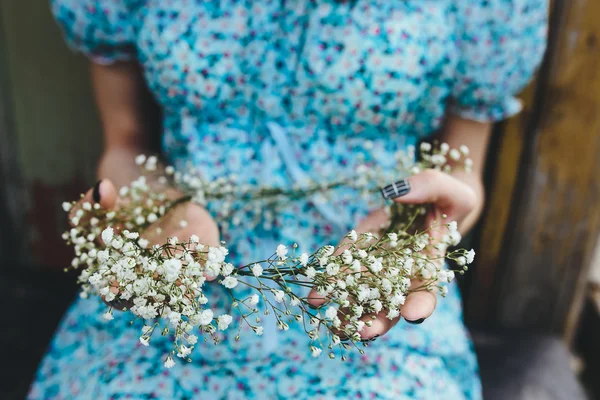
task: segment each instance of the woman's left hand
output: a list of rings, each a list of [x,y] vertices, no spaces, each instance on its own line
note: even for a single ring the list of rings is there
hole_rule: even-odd
[[[457,221],[459,225],[482,204],[482,200],[475,190],[468,184],[448,174],[434,170],[426,170],[407,179],[408,190],[400,191],[397,195],[390,198],[399,203],[410,204],[431,204],[432,206],[426,220],[426,226],[430,226],[433,222],[442,220],[442,215],[446,214],[445,222]],[[404,317],[408,323],[420,324],[433,313],[436,306],[436,294],[428,291],[417,291],[408,295],[405,303],[401,309],[401,317],[391,320],[386,317],[387,311],[383,310],[372,319],[372,315],[366,315],[361,318],[366,321],[372,320],[371,326],[365,326],[360,333],[362,339],[367,340],[380,336],[386,333]],[[387,213],[382,209],[373,212],[362,221],[355,229],[358,233],[373,232],[378,232],[389,223]],[[309,295],[309,302],[315,306],[319,306],[327,301],[314,290]],[[430,232],[434,239],[439,239],[443,233],[435,229]],[[411,287],[420,287],[420,281],[413,281]]]

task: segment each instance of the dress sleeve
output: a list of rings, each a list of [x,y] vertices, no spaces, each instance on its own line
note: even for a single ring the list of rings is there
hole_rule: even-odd
[[[126,0],[50,0],[53,13],[62,30],[68,45],[73,49],[83,53],[95,62],[102,64],[109,64],[120,61],[135,59],[136,55],[134,31],[132,24],[133,18],[126,4]]]
[[[548,9],[548,0],[456,0],[457,45],[460,53],[449,107],[449,112],[464,118],[484,122],[493,122],[507,118],[519,112],[522,107],[521,102],[514,96],[528,83],[541,61],[546,48]]]

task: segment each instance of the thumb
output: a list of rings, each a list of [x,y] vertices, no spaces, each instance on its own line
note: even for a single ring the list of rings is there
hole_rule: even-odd
[[[82,202],[88,201],[92,203],[92,204],[99,203],[101,208],[106,209],[110,209],[115,208],[118,196],[117,191],[113,183],[108,179],[104,179],[98,181],[94,187],[89,190],[85,195],[81,201]]]
[[[116,207],[118,196],[117,191],[113,183],[109,179],[100,180],[90,189],[86,193],[74,206],[69,213],[70,222],[77,215],[77,211],[83,208],[85,203],[93,204],[99,204],[102,209],[108,210],[113,209]]]

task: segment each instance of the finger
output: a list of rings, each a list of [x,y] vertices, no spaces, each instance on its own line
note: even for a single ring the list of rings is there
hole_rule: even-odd
[[[102,209],[109,210],[115,208],[117,203],[117,198],[118,198],[116,189],[110,180],[105,179],[99,181],[90,189],[86,193],[73,207],[69,214],[69,220],[73,225],[73,218],[77,215],[77,211],[84,208],[84,203],[89,203],[90,205],[99,204]]]
[[[307,297],[308,303],[314,307],[319,307],[323,305],[328,299],[324,296],[323,296],[318,293],[313,288],[309,293]]]
[[[476,206],[476,193],[469,185],[443,172],[435,170],[425,170],[407,179],[387,186],[382,190],[384,197],[392,199],[396,202],[406,204],[421,204],[432,203],[442,209],[445,213],[454,218],[460,218],[465,216]]]
[[[193,235],[198,236],[201,244],[216,247],[222,246],[219,240],[220,235],[218,227],[206,210],[196,205],[192,206],[188,203],[182,203],[169,211],[169,213],[156,222],[150,225],[141,235],[152,244],[156,244],[161,245],[167,242],[169,238],[175,236],[180,241],[186,241]],[[206,279],[210,281],[214,280],[219,276],[213,276],[205,275]],[[184,226],[180,223],[185,220]]]
[[[364,322],[371,321],[371,326],[364,325],[366,326],[361,330],[360,335],[363,340],[371,339],[385,334],[397,324],[401,317],[399,317],[392,319],[387,318],[385,311],[380,311],[375,317],[375,319],[372,318],[372,314],[361,318]]]
[[[435,309],[437,301],[437,296],[432,292],[425,290],[412,292],[408,295],[404,304],[401,309],[401,314],[408,322],[415,322],[424,320],[431,316]],[[411,286],[411,289],[416,289],[421,286],[422,282],[414,280]]]

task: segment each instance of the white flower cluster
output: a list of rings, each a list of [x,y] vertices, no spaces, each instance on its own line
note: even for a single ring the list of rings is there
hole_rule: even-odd
[[[121,203],[116,212],[103,210],[96,204],[84,203],[73,209],[74,203],[65,203],[63,207],[70,215],[73,228],[62,236],[74,247],[76,253],[71,266],[81,270],[79,282],[82,286],[81,296],[100,295],[107,303],[106,320],[113,320],[113,309],[124,310],[145,321],[139,341],[148,346],[157,327],[165,335],[171,333],[174,337],[173,347],[164,364],[168,368],[174,366],[176,357],[188,359],[200,336],[219,342],[219,331],[226,331],[234,322],[233,315],[215,313],[202,289],[209,284],[219,284],[230,291],[232,300],[231,314],[238,313],[240,323],[248,324],[256,335],[263,335],[258,306],[261,300],[264,314],[274,314],[279,330],[286,331],[292,323],[302,324],[312,342],[310,349],[313,356],[319,356],[325,348],[329,348],[329,357],[335,358],[334,347],[339,348],[343,360],[345,351],[361,342],[361,330],[370,325],[373,315],[383,313],[390,319],[398,318],[407,296],[412,292],[420,290],[438,291],[445,296],[447,283],[453,280],[456,272],[444,268],[444,259],[455,260],[461,274],[474,259],[474,252],[461,249],[448,251],[448,247],[457,245],[461,238],[455,221],[418,231],[411,225],[426,209],[421,206],[404,209],[403,223],[379,237],[372,233],[349,232],[341,246],[324,246],[313,254],[296,254],[296,245],[290,249],[281,243],[267,260],[236,267],[227,261],[228,249],[223,245],[218,247],[204,246],[196,235],[182,240],[172,236],[165,244],[151,245],[143,233],[178,203],[198,197],[198,192],[170,202],[164,195],[155,193],[143,176],[129,186],[120,190]],[[297,288],[311,288],[324,298],[324,303],[317,311],[311,306],[308,298],[300,296]],[[140,156],[135,160],[150,172],[158,170],[156,158]],[[244,298],[237,298],[235,287],[245,285],[255,289],[256,293]],[[444,230],[440,241],[434,241],[433,229]],[[180,176],[176,179],[190,185],[190,176]],[[168,167],[164,170],[169,177],[178,174]],[[216,278],[216,283],[208,283],[206,278]],[[221,198],[226,194],[221,191],[214,196]],[[210,196],[204,191],[204,200]]]
[[[304,176],[302,185],[296,185],[292,188],[272,187],[257,185],[249,185],[239,181],[236,175],[222,176],[212,180],[206,179],[201,172],[189,165],[184,169],[176,171],[171,167],[164,168],[166,175],[159,178],[162,183],[168,182],[182,190],[192,201],[203,206],[215,201],[219,201],[215,217],[219,220],[221,229],[226,230],[231,226],[239,225],[242,220],[239,215],[244,214],[243,222],[248,230],[260,222],[267,231],[273,225],[277,209],[287,205],[295,200],[317,195],[315,201],[326,202],[334,198],[340,202],[346,195],[349,201],[356,201],[358,196],[372,208],[383,207],[380,196],[372,196],[379,192],[380,188],[396,180],[404,178],[427,169],[435,169],[447,172],[460,166],[469,172],[472,167],[472,160],[468,158],[469,150],[465,145],[457,149],[451,149],[447,143],[429,143],[423,142],[418,149],[419,157],[416,157],[416,148],[409,145],[406,151],[399,151],[395,154],[396,170],[384,169],[376,163],[361,163],[348,175],[343,175],[330,182],[324,183]],[[137,161],[143,168],[145,172],[155,174],[157,169],[156,157],[139,156]],[[372,141],[365,141],[364,150],[369,151],[373,146]],[[353,191],[340,192],[334,190],[339,187],[352,188]],[[362,153],[357,157],[361,159]]]
[[[412,174],[417,173],[424,169],[430,168],[450,172],[454,164],[455,164],[462,160],[465,171],[470,172],[473,164],[472,160],[468,157],[470,153],[469,148],[463,145],[458,149],[451,149],[447,143],[441,143],[438,147],[426,142],[420,144],[421,165],[415,165],[411,170]]]

